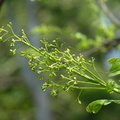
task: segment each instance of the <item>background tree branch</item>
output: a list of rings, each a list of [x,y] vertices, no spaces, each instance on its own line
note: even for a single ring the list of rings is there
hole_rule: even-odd
[[[91,49],[82,53],[85,57],[92,55],[96,53],[97,53],[101,52],[102,48],[105,48],[106,50],[106,52],[117,46],[119,43],[120,45],[120,38],[116,38],[112,40],[106,40],[104,41],[102,46],[94,48]]]
[[[102,1],[104,0],[98,0],[98,2],[104,12],[111,20],[116,26],[120,27],[120,20],[117,19],[108,8],[105,3],[105,2]]]

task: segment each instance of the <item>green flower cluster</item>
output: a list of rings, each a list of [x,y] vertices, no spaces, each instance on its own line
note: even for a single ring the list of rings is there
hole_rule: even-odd
[[[49,42],[45,39],[44,39],[40,41],[43,46],[44,47],[37,48],[33,46],[32,45],[28,39],[23,29],[22,32],[22,36],[19,36],[15,34],[12,28],[12,24],[11,23],[7,25],[10,29],[11,30],[7,30],[2,27],[0,29],[0,41],[5,42],[10,42],[10,47],[14,48],[9,50],[11,51],[13,55],[16,53],[17,49],[23,46],[27,46],[29,48],[22,51],[21,52],[21,56],[26,57],[28,60],[28,65],[30,66],[31,70],[39,74],[39,80],[42,80],[44,75],[48,76],[46,81],[45,82],[42,86],[42,91],[46,91],[47,88],[51,87],[51,95],[53,96],[57,96],[61,91],[65,91],[68,92],[69,90],[80,89],[78,90],[90,89],[94,89],[105,90],[110,93],[117,92],[115,93],[120,93],[120,86],[112,80],[104,81],[97,71],[93,61],[96,59],[92,58],[91,60],[86,61],[83,55],[76,56],[75,54],[71,54],[69,48],[66,48],[66,50],[62,51],[62,48],[63,44],[59,45],[59,40],[57,39],[52,41],[52,43],[47,43]],[[87,111],[95,113],[99,111],[99,110],[102,105],[105,105],[105,100],[97,101],[99,102],[96,101],[92,103],[87,107]],[[108,61],[112,64],[112,68],[111,71],[116,72],[112,74],[116,75],[116,73],[120,69],[116,66],[114,66],[114,61],[117,66],[119,61],[118,59],[112,59]],[[14,49],[16,41],[17,42],[21,42],[20,46]],[[81,103],[78,96],[78,102]],[[54,80],[53,77],[57,77]],[[115,101],[112,100],[110,103]],[[118,103],[120,102],[116,102],[114,103]],[[100,105],[100,107],[97,106],[98,105]],[[101,101],[102,101],[102,104],[101,105]]]

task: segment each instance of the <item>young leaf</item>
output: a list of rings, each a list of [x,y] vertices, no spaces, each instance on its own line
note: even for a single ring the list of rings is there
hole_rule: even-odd
[[[120,75],[120,71],[116,71],[116,72],[111,73],[110,72],[109,77],[111,77],[115,76]]]
[[[110,68],[110,72],[112,72],[108,75],[111,77],[112,76],[116,76],[120,74],[120,58],[112,58],[107,61],[113,66]]]
[[[120,71],[120,61],[115,61],[117,62],[113,63],[111,68],[110,69],[111,72],[118,71]]]
[[[119,58],[111,58],[108,60],[109,64],[114,64],[117,60]]]
[[[98,100],[94,101],[87,106],[86,110],[91,113],[96,113],[100,110],[103,105],[107,105],[111,103],[111,101],[109,100]]]
[[[117,104],[120,104],[120,100],[111,100],[103,99],[101,100],[97,100],[92,102],[87,106],[86,110],[91,113],[96,113],[103,107],[101,106],[105,106],[113,102]]]

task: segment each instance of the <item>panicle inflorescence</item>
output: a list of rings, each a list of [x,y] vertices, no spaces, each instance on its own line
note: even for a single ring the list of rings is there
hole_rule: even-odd
[[[93,89],[106,90],[106,91],[111,93],[115,92],[120,93],[120,87],[116,82],[111,79],[110,79],[106,82],[104,81],[97,71],[93,61],[96,59],[92,58],[91,60],[86,61],[83,55],[79,54],[81,55],[76,56],[75,54],[71,54],[69,48],[65,48],[67,49],[63,51],[61,49],[63,45],[64,44],[59,45],[59,39],[53,40],[52,43],[49,43],[48,40],[44,39],[40,41],[42,45],[44,46],[39,48],[35,48],[30,42],[25,33],[23,29],[22,32],[22,36],[19,36],[15,34],[12,28],[12,23],[8,24],[10,31],[3,28],[2,26],[0,29],[0,41],[5,42],[9,41],[10,43],[10,47],[11,47],[10,51],[13,55],[16,54],[17,49],[25,45],[29,48],[22,51],[21,52],[21,56],[26,57],[28,60],[28,65],[30,66],[31,70],[39,74],[38,80],[43,80],[44,76],[44,73],[47,77],[47,79],[45,82],[41,87],[44,92],[47,88],[51,87],[51,95],[53,96],[57,96],[61,91],[65,91],[68,92],[69,90],[80,89],[78,90],[89,89]],[[109,61],[112,65],[111,71],[114,72],[109,75],[113,76],[118,75],[120,72],[120,68],[115,66],[115,62],[118,66],[119,62],[119,59],[112,59]],[[106,100],[101,101],[94,102],[92,103],[96,105],[102,102],[102,105],[105,105]],[[91,107],[92,105],[91,103],[87,108],[88,111],[97,112]],[[20,46],[16,48],[15,42],[21,42]],[[78,98],[77,96],[77,100],[80,104],[82,102]],[[120,101],[113,101],[111,102],[116,102],[118,103]]]

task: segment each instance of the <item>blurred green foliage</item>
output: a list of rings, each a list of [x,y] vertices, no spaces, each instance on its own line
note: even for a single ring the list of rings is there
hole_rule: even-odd
[[[26,119],[31,120],[33,119],[33,105],[31,96],[28,92],[28,91],[25,86],[21,83],[18,83],[14,84],[1,90],[0,88],[0,119],[3,120],[3,119],[6,120],[28,120]],[[6,84],[8,84],[7,82]]]

